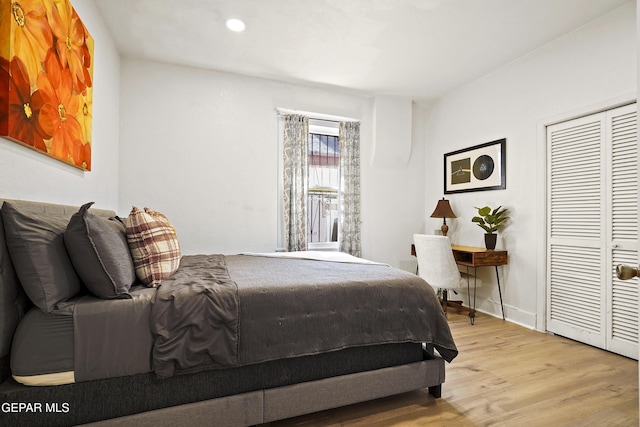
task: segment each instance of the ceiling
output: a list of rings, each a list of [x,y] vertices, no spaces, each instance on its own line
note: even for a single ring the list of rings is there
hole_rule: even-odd
[[[494,70],[620,6],[630,0],[179,0],[94,0],[115,40],[118,49],[124,56],[185,65],[308,85],[338,88],[364,94],[403,96],[418,100],[433,100]],[[246,31],[239,33],[230,32],[225,25],[227,18],[241,18],[247,25]]]

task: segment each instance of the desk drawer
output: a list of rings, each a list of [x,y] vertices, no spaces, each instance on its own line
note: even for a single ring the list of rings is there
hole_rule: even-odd
[[[483,266],[495,266],[507,264],[507,251],[494,251],[490,250],[480,251],[459,250],[453,249],[454,258],[458,264],[476,267]]]

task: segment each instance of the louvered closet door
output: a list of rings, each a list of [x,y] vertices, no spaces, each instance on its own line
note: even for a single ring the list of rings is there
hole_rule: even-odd
[[[596,346],[605,347],[605,302],[603,298],[605,277],[604,270],[605,259],[602,249],[604,232],[602,219],[605,215],[602,195],[605,182],[604,164],[605,114],[573,120],[549,127],[547,136],[549,157],[548,220],[548,267],[547,330]]]
[[[607,326],[607,349],[637,359],[638,355],[638,284],[637,280],[621,281],[615,276],[615,266],[619,264],[638,265],[637,249],[638,245],[638,169],[637,156],[638,150],[637,135],[636,104],[613,110],[607,123],[609,127],[607,134],[610,135],[611,165],[610,172],[611,192],[610,219],[611,239],[608,253],[611,269],[608,273],[611,281],[611,291],[607,307],[609,322]]]
[[[551,126],[547,129],[548,153],[548,214],[547,329],[552,332],[596,346],[637,358],[637,291],[635,281],[628,283],[615,279],[615,265],[622,263],[637,265],[637,148],[634,104],[613,110]]]

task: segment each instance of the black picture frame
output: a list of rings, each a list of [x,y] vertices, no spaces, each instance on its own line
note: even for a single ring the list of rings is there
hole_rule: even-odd
[[[463,149],[444,154],[444,193],[448,194],[465,192],[495,190],[506,189],[506,138],[501,139]]]

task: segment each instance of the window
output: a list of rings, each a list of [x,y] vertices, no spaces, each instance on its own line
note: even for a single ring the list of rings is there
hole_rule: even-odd
[[[309,126],[309,140],[307,177],[308,187],[307,218],[307,244],[309,249],[338,249],[338,230],[340,222],[339,196],[340,176],[340,153],[337,123],[320,121],[311,119]]]
[[[338,250],[360,257],[360,174],[359,123],[356,119],[282,109],[278,108],[279,161],[278,166],[279,185],[277,250],[284,251],[311,250]]]

